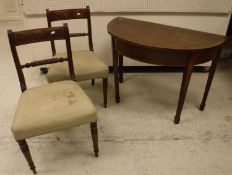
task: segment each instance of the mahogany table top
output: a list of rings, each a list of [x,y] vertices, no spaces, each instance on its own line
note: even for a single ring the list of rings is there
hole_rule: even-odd
[[[168,49],[181,51],[181,50],[185,51],[189,51],[207,49],[215,47],[221,45],[226,41],[227,37],[220,35],[214,34],[198,31],[187,29],[176,27],[166,25],[143,21],[125,18],[121,17],[117,17],[110,22],[107,27],[109,34],[119,39],[134,45],[147,48],[162,49]]]

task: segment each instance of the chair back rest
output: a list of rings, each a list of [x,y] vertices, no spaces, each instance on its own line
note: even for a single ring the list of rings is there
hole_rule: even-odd
[[[71,79],[75,81],[76,80],[74,72],[72,56],[68,25],[64,23],[62,27],[43,28],[13,32],[12,30],[8,30],[8,36],[12,54],[19,79],[22,92],[26,90],[27,88],[23,72],[23,69],[47,64],[51,64],[59,62],[68,61],[69,72],[70,74]],[[66,44],[67,56],[67,58],[58,58],[42,59],[21,65],[16,47],[17,46],[33,43],[49,41],[51,41],[52,40],[65,40]]]
[[[92,51],[93,51],[92,32],[91,25],[90,10],[89,6],[86,6],[86,8],[71,9],[55,10],[50,11],[49,9],[46,9],[46,13],[48,26],[49,27],[53,26],[50,24],[55,21],[67,20],[76,19],[87,19],[87,21],[88,33],[70,33],[70,37],[75,37],[88,36],[89,46],[89,50]],[[54,40],[51,40],[51,44],[53,56],[54,54],[55,56],[56,52]]]

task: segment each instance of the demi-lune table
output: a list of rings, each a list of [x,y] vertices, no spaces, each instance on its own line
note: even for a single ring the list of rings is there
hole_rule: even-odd
[[[123,82],[123,56],[126,56],[135,60],[158,65],[171,66],[180,66],[185,68],[183,75],[176,114],[174,118],[174,123],[178,124],[180,120],[180,117],[190,80],[194,65],[204,63],[212,60],[208,78],[203,98],[200,106],[200,110],[204,110],[206,101],[213,78],[222,47],[226,41],[227,37],[220,35],[197,31],[176,27],[154,23],[119,17],[117,17],[108,23],[107,29],[112,38],[113,65],[115,89],[115,98],[117,103],[120,103],[119,86],[119,82]]]

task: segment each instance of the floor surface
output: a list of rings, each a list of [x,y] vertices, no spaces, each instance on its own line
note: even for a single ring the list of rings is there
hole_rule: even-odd
[[[28,142],[38,173],[44,175],[131,175],[232,175],[232,169],[232,61],[223,61],[218,68],[210,92],[204,112],[198,110],[202,98],[208,73],[193,73],[181,118],[180,125],[173,125],[173,119],[176,109],[182,75],[181,73],[125,74],[125,82],[120,85],[121,103],[117,105],[114,100],[114,92],[113,75],[109,78],[108,101],[108,108],[102,108],[102,81],[96,79],[96,83],[93,87],[90,81],[81,82],[80,84],[96,106],[99,119],[98,123],[100,158],[95,158],[93,152],[89,126],[87,125],[54,133],[28,139]],[[0,95],[0,175],[27,175],[32,174],[11,133],[10,128],[17,102],[21,93],[18,79],[12,58],[5,30],[11,28],[18,30],[25,28],[21,22],[0,23]],[[26,77],[29,87],[47,83],[45,75],[40,74],[39,68],[35,68],[30,71],[26,71]],[[23,46],[21,53],[25,61],[39,53],[43,53],[43,47],[33,46]]]

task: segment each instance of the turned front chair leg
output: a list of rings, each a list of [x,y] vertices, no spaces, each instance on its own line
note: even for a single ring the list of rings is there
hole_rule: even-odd
[[[177,124],[179,123],[180,119],[180,117],[184,103],[188,87],[191,77],[194,65],[192,61],[193,60],[190,60],[188,65],[185,69],[182,80],[181,88],[179,96],[178,104],[176,114],[174,119],[174,123]]]
[[[205,105],[208,95],[212,82],[215,72],[217,65],[218,59],[219,59],[218,57],[214,59],[213,58],[212,63],[210,69],[208,78],[204,93],[204,95],[200,106],[200,110],[203,111],[205,107]]]
[[[92,85],[95,85],[95,79],[92,79],[91,82]]]
[[[92,137],[93,145],[95,156],[96,157],[100,156],[99,155],[98,142],[98,133],[97,126],[97,122],[92,122],[94,123],[90,123],[91,133]]]
[[[108,82],[108,78],[103,78],[103,90],[104,104],[105,109],[107,106],[107,96]]]
[[[26,159],[30,167],[30,168],[34,174],[37,174],[33,161],[31,157],[31,155],[27,144],[26,140],[19,140],[21,141],[17,141],[23,154],[24,154],[24,156]]]
[[[123,81],[123,55],[119,54],[119,82],[122,83]]]

